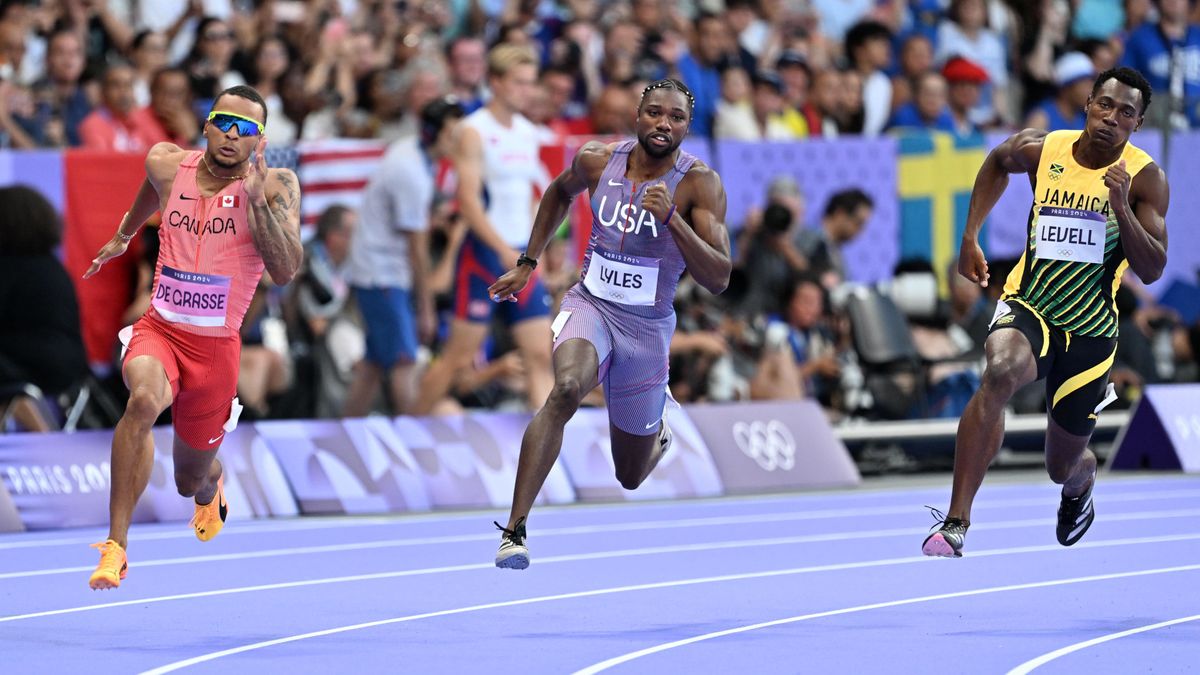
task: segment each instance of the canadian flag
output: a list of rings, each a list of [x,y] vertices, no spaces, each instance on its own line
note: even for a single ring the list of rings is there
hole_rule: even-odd
[[[238,195],[222,195],[221,206],[223,208],[237,208],[240,204],[240,200]]]

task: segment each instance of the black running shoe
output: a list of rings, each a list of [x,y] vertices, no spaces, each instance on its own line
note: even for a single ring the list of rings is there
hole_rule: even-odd
[[[1056,531],[1058,542],[1064,546],[1070,546],[1080,540],[1093,523],[1095,515],[1092,497],[1092,491],[1094,484],[1094,477],[1093,482],[1083,494],[1074,498],[1062,496],[1058,513],[1058,521]]]
[[[503,527],[494,521],[495,526],[502,531],[502,540],[495,558],[495,564],[498,568],[511,569],[525,569],[530,565],[530,559],[528,549],[525,544],[526,535],[525,518],[521,517],[512,530]]]
[[[966,533],[970,523],[962,519],[946,517],[942,512],[931,507],[927,507],[938,521],[939,529],[928,536],[924,541],[922,547],[922,553],[927,556],[946,557],[961,557]]]

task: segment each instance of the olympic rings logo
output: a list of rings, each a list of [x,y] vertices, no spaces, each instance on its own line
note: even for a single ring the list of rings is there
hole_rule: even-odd
[[[1056,252],[1061,256],[1066,257],[1072,257],[1074,252],[1073,250],[1067,249],[1060,249]]]
[[[795,466],[796,442],[790,431],[783,423],[773,419],[768,422],[757,421],[747,422],[736,422],[733,426],[733,436],[742,453],[752,459],[765,471],[790,470]]]

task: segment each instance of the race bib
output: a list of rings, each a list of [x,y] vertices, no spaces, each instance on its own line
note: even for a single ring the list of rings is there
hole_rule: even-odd
[[[655,305],[660,259],[635,256],[594,249],[583,285],[596,297],[620,304],[639,306],[650,306]]]
[[[163,264],[152,302],[158,314],[168,321],[204,327],[218,327],[225,325],[232,276],[226,276],[178,271]]]
[[[1099,264],[1103,262],[1107,224],[1105,217],[1100,213],[1075,209],[1052,207],[1043,207],[1039,213],[1036,229],[1036,258]]]

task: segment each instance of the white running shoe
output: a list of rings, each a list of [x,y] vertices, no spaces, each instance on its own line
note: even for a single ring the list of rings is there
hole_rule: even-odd
[[[526,535],[525,518],[522,517],[511,530],[494,523],[503,533],[500,546],[495,557],[495,564],[498,568],[507,569],[526,569],[530,563],[530,558],[527,546],[525,544]]]

